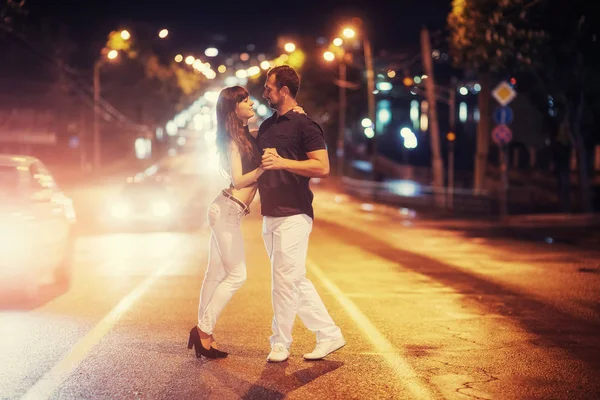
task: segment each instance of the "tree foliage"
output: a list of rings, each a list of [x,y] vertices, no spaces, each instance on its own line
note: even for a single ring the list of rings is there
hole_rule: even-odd
[[[598,132],[597,126],[599,106],[597,98],[600,80],[598,73],[599,61],[596,30],[598,26],[592,3],[584,0],[559,1],[543,0],[454,0],[452,10],[448,17],[450,32],[450,44],[456,64],[462,67],[499,74],[508,73],[520,76],[519,92],[530,97],[543,114],[556,120],[555,125],[563,126],[561,132],[567,132],[570,143],[577,149],[584,208],[589,209],[589,193],[585,193],[587,184],[586,172],[588,168],[586,146]]]
[[[579,95],[583,92],[587,105],[582,111],[590,116],[595,113],[596,93],[599,88],[597,38],[594,31],[597,25],[592,20],[591,4],[582,0],[562,1],[535,0],[528,2],[522,0],[454,0],[452,10],[448,18],[450,33],[450,43],[455,63],[461,67],[501,74],[508,73],[521,76],[519,91],[529,95],[535,104],[539,105],[542,112],[561,118],[569,109],[575,110],[580,100]]]
[[[25,8],[25,0],[4,0],[0,2],[0,30],[8,30],[12,29],[16,22],[18,20],[25,15],[27,12]]]
[[[165,62],[153,51],[151,46],[141,40],[136,40],[135,35],[128,39],[123,39],[120,31],[113,31],[108,35],[107,42],[101,53],[106,54],[111,50],[116,50],[125,57],[121,64],[121,72],[114,71],[109,80],[119,83],[114,85],[112,91],[115,102],[122,103],[122,107],[130,110],[129,114],[150,123],[157,124],[163,124],[176,113],[195,100],[194,96],[198,93],[205,79],[200,73],[184,63],[177,63],[171,60]]]
[[[503,72],[510,66],[515,65],[515,61],[523,65],[531,65],[535,57],[536,49],[546,36],[544,31],[533,26],[522,0],[454,0],[452,4],[452,10],[448,17],[448,22],[450,30],[450,45],[456,65],[480,71],[485,69],[494,72]]]

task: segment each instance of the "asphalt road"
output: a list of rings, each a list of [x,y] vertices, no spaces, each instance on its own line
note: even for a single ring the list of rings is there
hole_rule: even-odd
[[[316,219],[310,242],[308,273],[346,339],[348,345],[319,362],[304,362],[301,354],[313,350],[315,338],[297,319],[290,359],[282,364],[267,364],[271,318],[270,269],[260,234],[261,222],[258,200],[243,225],[249,278],[224,311],[214,333],[222,349],[230,352],[229,358],[218,360],[197,359],[186,347],[188,330],[196,323],[198,296],[207,260],[209,230],[204,223],[205,208],[223,184],[216,171],[206,169],[201,158],[191,155],[170,158],[166,169],[183,196],[196,206],[184,230],[119,232],[103,221],[106,205],[121,185],[118,180],[72,190],[81,219],[76,247],[73,284],[68,288],[48,286],[35,304],[4,299],[0,313],[0,398],[7,399],[454,399],[599,399],[600,391],[600,252],[561,244],[476,235],[460,229],[448,230],[407,211],[393,215],[376,205],[369,205],[314,184]]]

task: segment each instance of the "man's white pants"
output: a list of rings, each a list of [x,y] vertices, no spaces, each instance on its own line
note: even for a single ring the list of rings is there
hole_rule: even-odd
[[[271,346],[278,342],[289,348],[292,342],[292,328],[297,314],[306,327],[317,335],[317,343],[335,340],[342,337],[340,328],[334,323],[314,286],[306,277],[306,262],[309,239],[313,221],[310,217],[304,214],[285,217],[263,217],[263,239],[271,262],[272,278],[272,299],[274,315],[272,323],[272,329],[273,333],[270,339]]]

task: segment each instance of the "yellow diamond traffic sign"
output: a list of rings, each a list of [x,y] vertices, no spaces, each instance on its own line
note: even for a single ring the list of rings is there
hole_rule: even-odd
[[[505,106],[511,102],[515,98],[517,94],[516,92],[508,82],[502,81],[492,92],[493,97],[497,100],[500,105]]]

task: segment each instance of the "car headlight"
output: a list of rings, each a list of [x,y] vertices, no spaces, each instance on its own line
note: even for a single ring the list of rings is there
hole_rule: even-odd
[[[111,215],[115,218],[120,219],[126,218],[130,213],[131,209],[130,205],[126,202],[116,202],[111,205],[110,210]]]
[[[172,211],[171,205],[167,201],[163,200],[153,201],[151,208],[152,206],[152,212],[155,216],[160,217],[164,217],[170,215]]]

